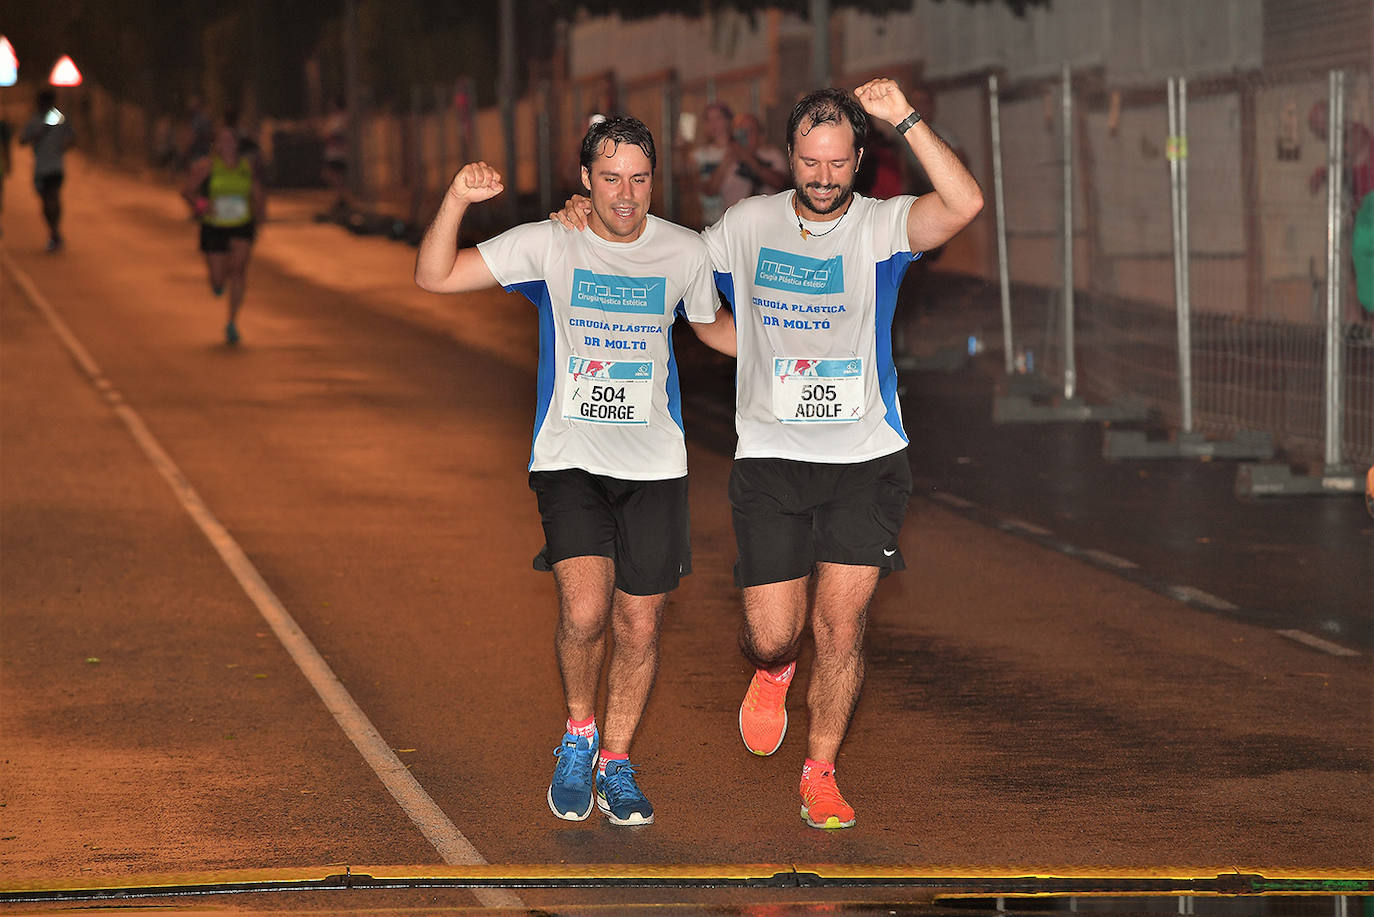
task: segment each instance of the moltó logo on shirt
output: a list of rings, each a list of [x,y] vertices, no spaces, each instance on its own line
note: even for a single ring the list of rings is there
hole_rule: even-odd
[[[666,280],[662,277],[633,277],[595,273],[584,269],[574,269],[571,305],[598,309],[613,312],[662,315],[665,311]]]
[[[756,270],[755,285],[792,292],[816,294],[843,293],[844,289],[842,256],[837,255],[827,260],[816,259],[764,247],[760,249]]]

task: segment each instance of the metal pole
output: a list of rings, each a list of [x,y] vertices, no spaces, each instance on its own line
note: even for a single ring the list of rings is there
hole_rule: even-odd
[[[540,213],[547,214],[553,210],[553,162],[550,111],[552,107],[552,90],[548,80],[542,80],[539,87],[540,109],[536,118],[538,157]]]
[[[991,134],[992,162],[996,219],[996,234],[1003,331],[1004,362],[1006,374],[1011,375],[1015,369],[1009,277],[1001,136],[1000,125],[1000,104],[997,74],[990,74],[988,86]]]
[[[418,224],[427,193],[427,167],[424,151],[424,137],[421,86],[412,83],[411,90],[411,113],[412,171],[410,223]]]
[[[515,57],[516,35],[514,0],[500,0],[500,13],[499,89],[505,164],[504,174],[506,215],[508,223],[514,224],[518,220],[519,194],[518,167],[515,118],[516,96]]]
[[[365,199],[366,175],[366,164],[364,155],[363,124],[364,116],[359,57],[357,13],[357,0],[346,0],[344,15],[345,92],[348,115],[348,135],[349,149],[347,171],[348,186],[356,207]]]
[[[1179,175],[1179,226],[1180,232],[1181,298],[1179,331],[1180,373],[1183,386],[1183,430],[1190,433],[1193,429],[1193,394],[1191,360],[1191,306],[1189,218],[1188,193],[1188,165],[1189,153],[1187,119],[1187,78],[1180,77],[1177,82],[1179,147],[1178,151]]]
[[[443,83],[433,85],[432,90],[436,116],[437,149],[436,153],[438,182],[441,187],[446,187],[452,177],[449,173],[449,158],[447,139],[451,102],[451,97]]]
[[[1062,67],[1062,90],[1061,109],[1063,149],[1063,250],[1064,350],[1064,398],[1074,399],[1076,391],[1076,366],[1074,340],[1074,274],[1073,251],[1073,146],[1071,70],[1066,61]]]
[[[1341,337],[1342,259],[1341,255],[1343,184],[1344,71],[1337,69],[1329,73],[1327,185],[1327,306],[1326,325],[1325,462],[1328,469],[1341,465],[1342,435],[1341,396],[1343,392]]]
[[[809,12],[812,28],[812,55],[811,78],[812,86],[817,88],[829,86],[831,81],[830,66],[830,51],[829,34],[830,6],[828,0],[809,0]]]
[[[662,157],[662,202],[664,215],[667,220],[676,220],[677,212],[674,160],[673,153],[677,119],[676,104],[676,73],[672,72],[663,84],[661,101],[662,119],[659,147],[668,153]]]
[[[1170,170],[1178,363],[1182,432],[1193,431],[1193,409],[1191,359],[1191,325],[1187,191],[1186,79],[1170,77],[1168,83],[1168,130],[1167,153]]]

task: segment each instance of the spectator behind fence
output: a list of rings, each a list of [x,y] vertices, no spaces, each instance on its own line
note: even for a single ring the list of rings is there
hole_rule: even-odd
[[[865,196],[884,200],[906,193],[907,182],[903,170],[902,154],[888,135],[871,124],[868,145],[858,166],[855,178],[855,190]]]
[[[333,193],[335,198],[332,207],[336,213],[347,209],[346,195],[348,174],[349,140],[349,114],[344,98],[336,98],[322,125],[323,148],[322,176],[326,185]]]
[[[733,113],[729,106],[722,103],[714,103],[707,107],[702,119],[703,139],[690,153],[693,188],[700,204],[700,217],[702,225],[710,225],[717,221],[729,205],[751,195],[752,182],[735,168],[736,162],[731,152]]]
[[[184,171],[193,163],[209,155],[215,139],[215,126],[205,110],[201,97],[193,94],[188,99],[185,120],[184,146],[182,147],[178,171]]]
[[[748,196],[776,193],[790,186],[790,177],[784,151],[768,142],[760,119],[752,113],[741,113],[735,120],[735,132],[727,158],[735,162],[737,172],[751,183]],[[726,201],[726,208],[735,201]]]
[[[1343,227],[1351,242],[1352,268],[1345,312],[1353,326],[1348,331],[1353,338],[1369,341],[1374,337],[1374,276],[1374,240],[1370,237],[1374,206],[1370,199],[1374,194],[1374,133],[1362,121],[1346,120],[1343,132],[1343,199],[1339,204]],[[1308,125],[1313,134],[1326,145],[1329,132],[1327,102],[1323,100],[1314,104],[1309,112]],[[1323,163],[1314,170],[1309,179],[1309,192],[1314,196],[1324,192],[1328,176],[1327,166]]]

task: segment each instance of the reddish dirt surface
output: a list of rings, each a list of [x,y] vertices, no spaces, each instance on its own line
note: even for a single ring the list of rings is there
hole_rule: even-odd
[[[909,570],[883,582],[871,617],[869,681],[839,763],[841,782],[861,821],[851,832],[818,833],[796,818],[805,713],[800,691],[789,700],[794,729],[772,759],[744,752],[734,722],[748,673],[737,651],[726,457],[691,442],[695,570],[667,609],[659,682],[633,752],[659,820],[647,830],[554,820],[543,801],[563,714],[552,650],[552,584],[529,564],[542,539],[525,476],[534,388],[530,310],[513,296],[425,297],[409,284],[410,249],[307,222],[308,208],[284,202],[261,239],[238,351],[218,344],[221,318],[171,191],[76,162],[67,186],[69,250],[49,257],[24,181],[8,183],[4,249],[64,319],[239,544],[412,774],[489,864],[855,864],[927,868],[1374,870],[1374,760],[1369,657],[1330,658],[1259,628],[1203,612],[917,499],[901,539]],[[398,863],[438,869],[443,860],[387,793],[144,455],[7,270],[0,281],[0,889],[28,881],[81,885],[134,875]],[[719,904],[925,900],[914,891],[640,891],[520,890],[528,907],[697,901]],[[464,907],[477,903],[465,890],[216,898],[214,911]]]

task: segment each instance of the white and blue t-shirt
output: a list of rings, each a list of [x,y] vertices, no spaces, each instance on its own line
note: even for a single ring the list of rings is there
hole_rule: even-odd
[[[898,291],[909,263],[920,255],[910,252],[906,223],[913,196],[876,200],[856,194],[841,220],[807,224],[810,235],[803,237],[793,205],[793,191],[739,201],[703,233],[716,273],[716,283],[734,307],[738,341],[736,424],[738,435],[736,458],[768,457],[827,463],[857,463],[898,452],[908,443],[900,415],[891,333]]]
[[[687,474],[678,374],[671,341],[672,326],[679,312],[692,322],[713,322],[718,303],[706,249],[699,234],[649,215],[641,237],[630,243],[609,242],[591,231],[571,231],[552,221],[520,225],[476,246],[494,277],[506,290],[520,292],[539,308],[539,358],[537,399],[530,471],[579,468],[591,473],[635,481],[677,478]]]

